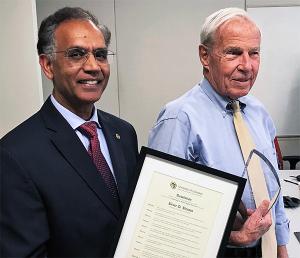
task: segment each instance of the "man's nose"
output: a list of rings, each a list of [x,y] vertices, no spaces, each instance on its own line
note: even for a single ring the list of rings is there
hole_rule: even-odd
[[[250,71],[252,66],[251,62],[251,58],[248,53],[245,53],[240,56],[240,58],[238,68],[240,71],[244,71],[245,72]]]
[[[83,67],[83,69],[86,71],[101,71],[101,68],[99,64],[92,53],[88,53],[90,54],[86,57],[88,59],[84,62]]]

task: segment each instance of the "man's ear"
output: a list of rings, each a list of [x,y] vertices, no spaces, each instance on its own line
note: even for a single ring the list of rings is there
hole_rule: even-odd
[[[39,62],[43,72],[44,72],[45,76],[50,80],[53,80],[53,64],[51,58],[47,55],[43,54],[39,56]]]
[[[209,71],[209,57],[208,48],[205,46],[201,44],[199,46],[199,57],[203,67],[205,70]]]

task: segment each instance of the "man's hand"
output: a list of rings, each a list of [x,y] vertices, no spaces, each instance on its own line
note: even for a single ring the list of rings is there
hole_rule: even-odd
[[[268,230],[272,224],[272,219],[271,214],[268,210],[269,205],[270,201],[264,200],[261,204],[256,210],[252,210],[248,209],[247,212],[249,217],[247,219],[240,229],[239,231],[232,231],[230,237],[230,242],[231,244],[244,246],[242,245],[247,245],[261,238],[264,233],[268,231]]]

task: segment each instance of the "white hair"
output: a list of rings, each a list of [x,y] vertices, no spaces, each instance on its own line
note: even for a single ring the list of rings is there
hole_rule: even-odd
[[[243,17],[252,22],[255,24],[244,9],[236,8],[230,7],[232,8],[227,8],[221,9],[215,12],[206,18],[201,30],[200,39],[201,44],[208,46],[212,46],[214,34],[219,27],[226,21],[235,17]]]

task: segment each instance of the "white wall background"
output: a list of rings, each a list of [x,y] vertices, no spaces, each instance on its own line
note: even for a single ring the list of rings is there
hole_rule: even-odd
[[[196,84],[202,77],[202,69],[198,56],[198,47],[200,40],[200,30],[206,16],[221,8],[232,6],[243,7],[243,1],[237,0],[224,1],[216,0],[191,0],[187,1],[179,0],[116,0],[116,20],[118,51],[118,67],[120,95],[120,113],[122,117],[133,123],[139,136],[139,145],[146,145],[149,131],[155,121],[162,106],[182,94]]]
[[[218,9],[231,6],[244,7],[244,1],[236,0],[191,0],[187,1],[181,0],[89,0],[82,1],[75,0],[36,0],[37,6],[38,25],[48,15],[59,8],[66,6],[79,6],[92,11],[99,19],[112,30],[112,48],[117,54],[117,60],[111,68],[111,79],[104,95],[99,102],[97,106],[107,111],[118,115],[133,124],[138,134],[140,146],[147,145],[148,132],[156,120],[159,111],[164,104],[184,93],[202,78],[202,69],[198,57],[199,34],[202,23],[207,15]],[[43,90],[45,99],[49,95],[52,89],[52,84],[43,76]]]
[[[180,95],[189,89],[202,78],[202,69],[198,57],[199,32],[205,17],[218,9],[231,6],[247,8],[263,29],[262,64],[259,77],[252,92],[259,97],[273,116],[279,134],[300,134],[299,89],[299,77],[298,73],[300,61],[298,57],[300,48],[298,27],[299,18],[291,13],[299,13],[300,0],[163,0],[36,0],[38,24],[49,14],[64,6],[80,6],[90,10],[113,31],[111,49],[117,53],[117,59],[111,68],[111,79],[104,95],[97,106],[131,122],[137,130],[140,145],[146,145],[149,130],[156,120],[159,111],[164,104]],[[3,134],[33,113],[41,104],[41,91],[45,100],[52,90],[52,84],[43,78],[43,89],[41,89],[36,50],[37,31],[34,0],[0,0],[1,26],[4,32],[1,42],[1,49],[5,49],[2,64],[6,67],[0,71],[10,76],[1,76],[0,128]],[[291,6],[285,13],[273,6]],[[276,16],[269,14],[269,10],[274,10]],[[9,126],[3,125],[8,121]],[[279,22],[278,27],[274,22]],[[291,110],[291,115],[286,113]],[[267,34],[271,31],[272,35]]]
[[[250,15],[256,22],[260,28],[262,33],[261,56],[261,64],[258,77],[252,92],[256,96],[261,99],[275,121],[278,135],[287,135],[300,134],[300,42],[300,34],[299,30],[300,20],[300,6],[294,7],[271,7],[249,8],[247,10]]]
[[[43,102],[42,97],[42,86],[38,60],[35,49],[37,35],[36,34],[36,9],[34,0],[0,0],[0,28],[1,34],[0,47],[1,51],[0,100],[0,138],[9,131],[28,117],[37,111]]]

